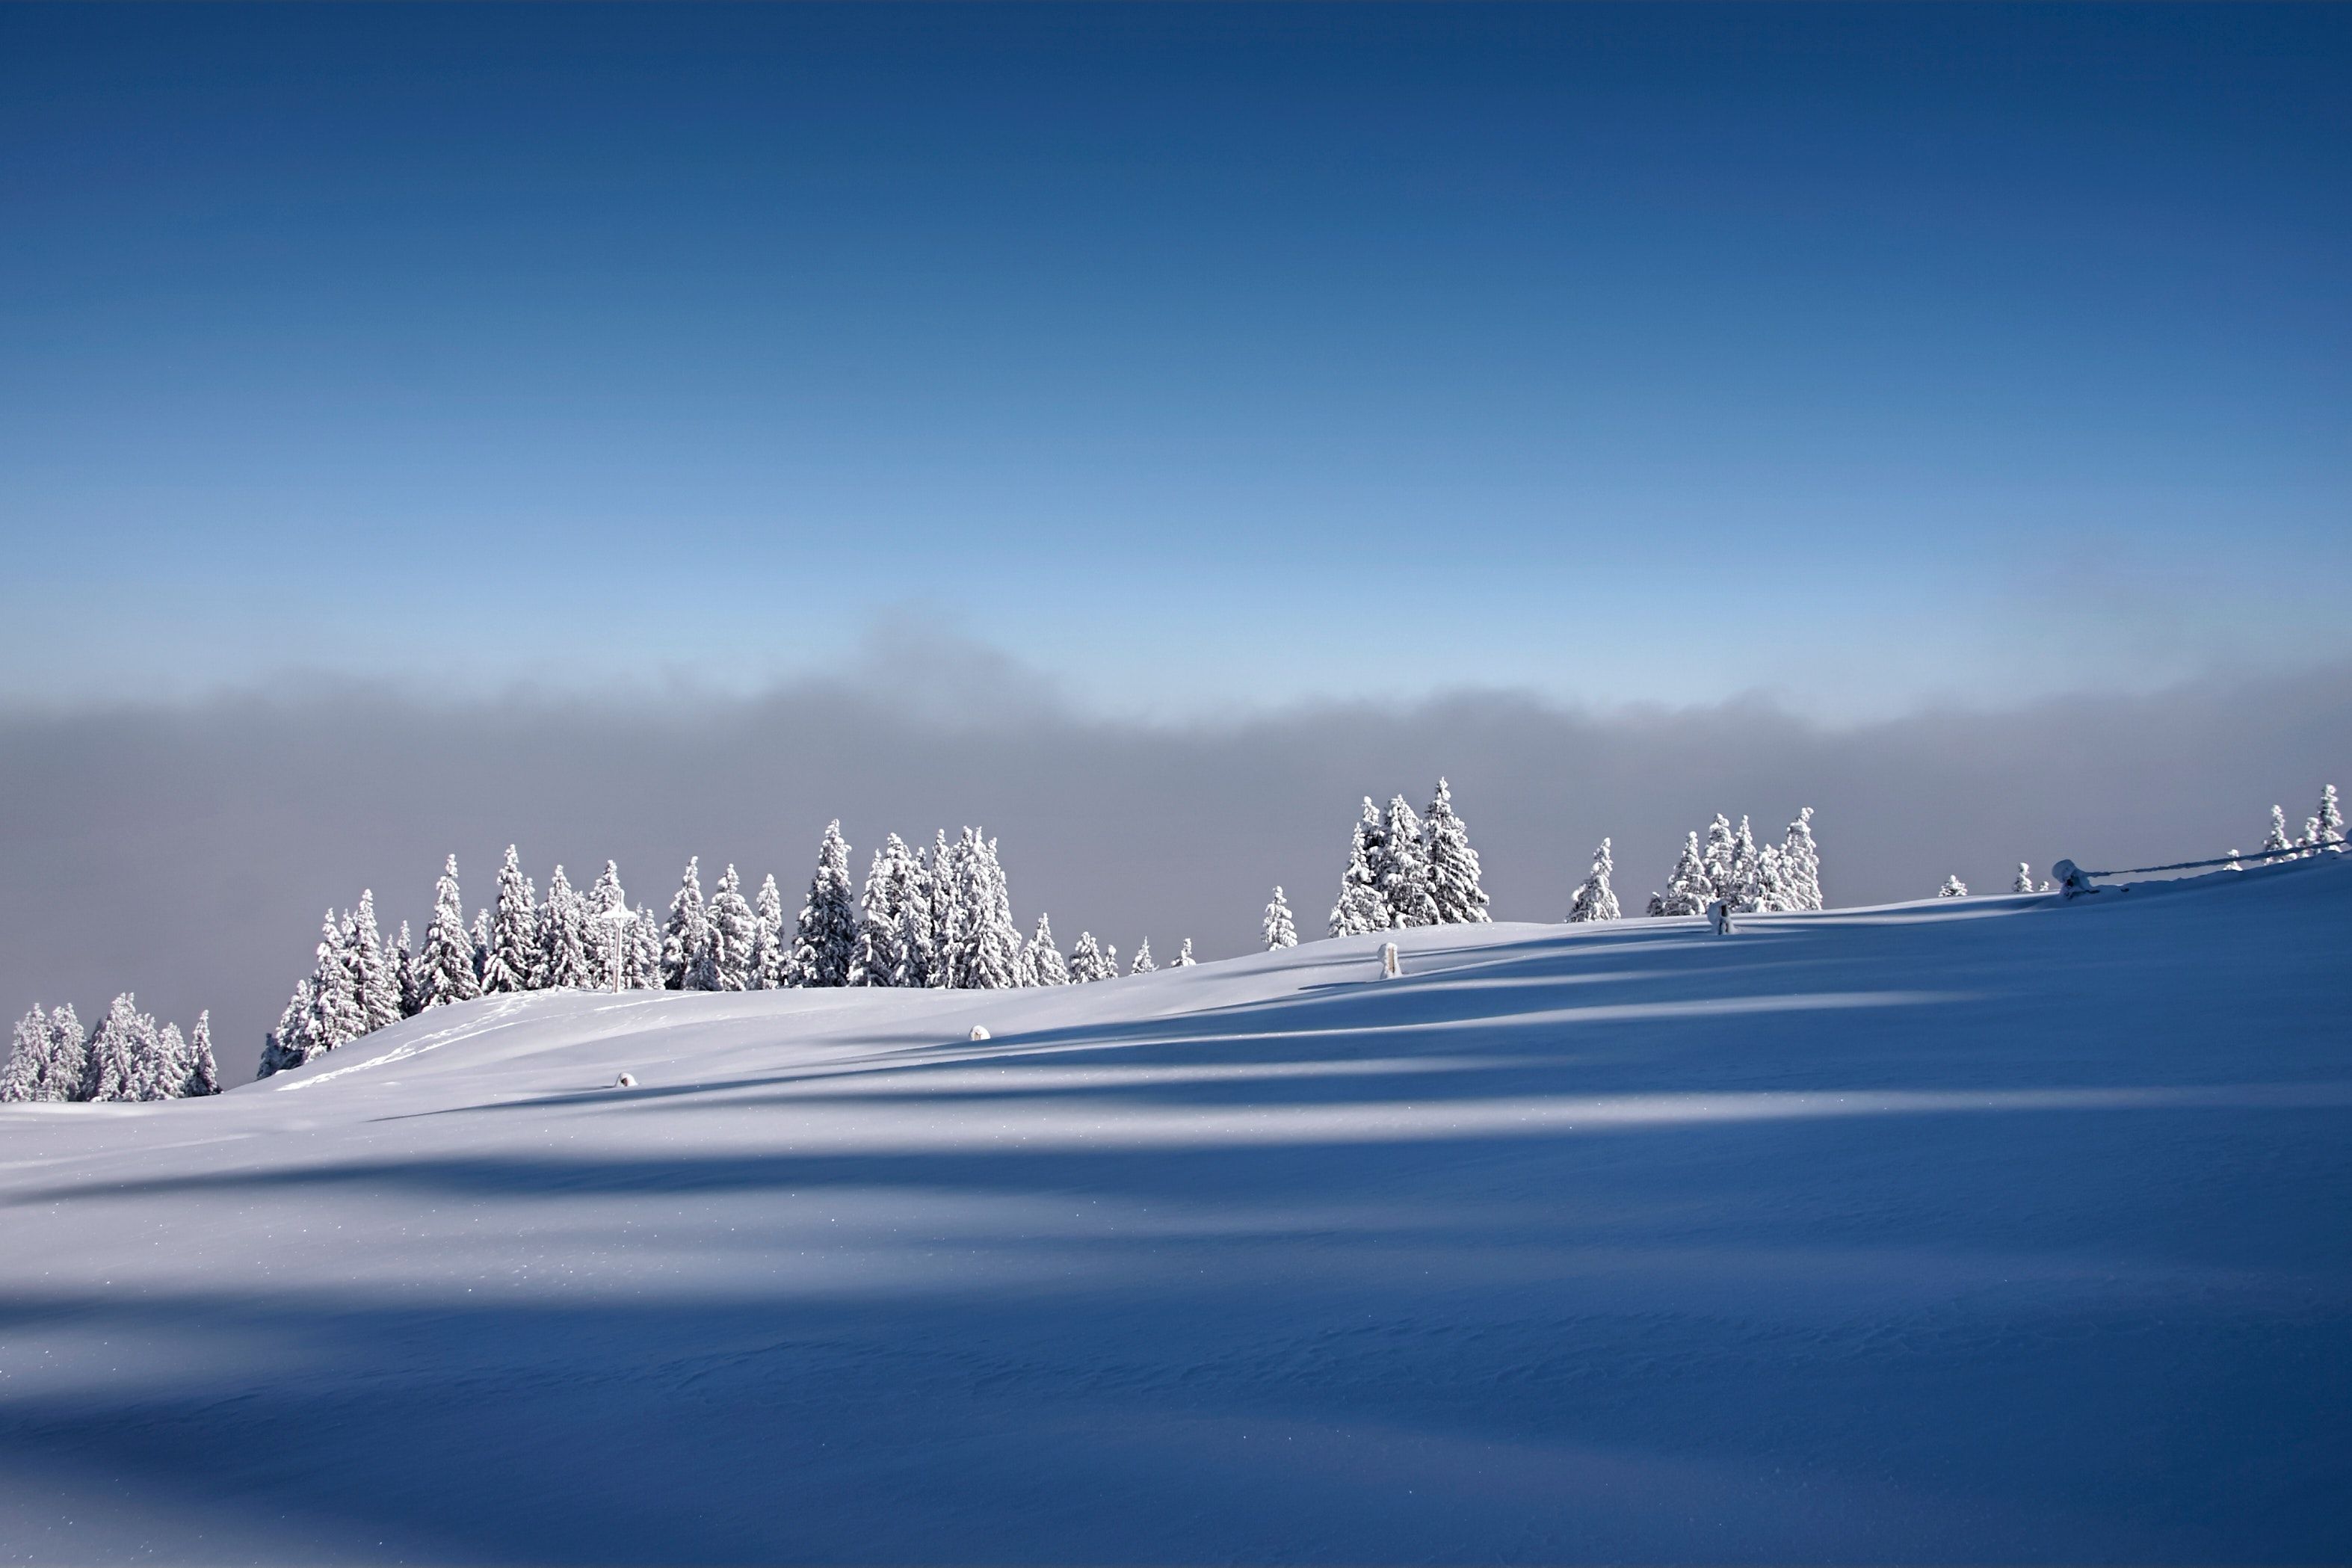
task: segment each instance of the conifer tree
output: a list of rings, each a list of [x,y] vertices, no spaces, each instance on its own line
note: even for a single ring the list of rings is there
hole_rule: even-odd
[[[2347,841],[2344,818],[2336,785],[2331,784],[2324,786],[2317,815],[2311,820],[2314,826],[2313,841],[2317,847],[2328,853],[2342,854]]]
[[[353,917],[348,956],[354,974],[355,997],[362,1016],[362,1033],[369,1033],[399,1021],[402,1016],[400,989],[394,955],[387,952],[380,934],[371,890],[364,889]]]
[[[904,907],[911,890],[908,851],[902,839],[896,833],[887,835],[885,845],[875,852],[861,894],[856,948],[851,969],[851,984],[887,988],[898,986],[902,970]]]
[[[418,988],[415,956],[409,924],[404,920],[400,926],[394,955],[394,979],[399,989],[401,1016],[404,1018],[414,1016],[422,1010],[423,1001]]]
[[[1173,963],[1173,967],[1190,967],[1197,965],[1192,952],[1192,939],[1187,937],[1182,940],[1178,955]]]
[[[1812,808],[1805,805],[1788,826],[1782,847],[1783,867],[1790,899],[1789,909],[1801,911],[1819,911],[1824,908],[1820,882],[1820,860],[1811,828]]]
[[[2035,892],[2035,882],[2029,862],[2020,861],[2012,884],[2011,894],[2030,894]]]
[[[479,994],[478,976],[474,963],[473,942],[464,921],[455,854],[449,856],[436,887],[435,910],[416,961],[420,1011],[446,1004],[470,1000]],[[314,1041],[309,1043],[321,1049],[326,1047]]]
[[[699,989],[709,937],[708,916],[699,887],[698,857],[690,858],[670,904],[662,952],[663,985],[669,990]]]
[[[1438,923],[1438,914],[1421,819],[1402,795],[1394,796],[1389,805],[1381,857],[1373,863],[1378,883],[1389,910],[1391,925],[1398,928],[1422,927]]]
[[[187,1045],[176,1024],[158,1025],[152,1017],[142,1016],[142,1050],[134,1064],[134,1074],[130,1099],[144,1101],[160,1101],[180,1098],[188,1075]]]
[[[520,865],[517,847],[509,844],[499,871],[485,961],[482,969],[483,994],[509,994],[532,989],[541,973],[540,919],[533,885]]]
[[[1574,895],[1567,920],[1572,924],[1620,919],[1620,904],[1612,886],[1613,865],[1611,838],[1604,837],[1596,850],[1589,875]]]
[[[923,988],[934,984],[938,965],[936,912],[939,906],[929,852],[915,848],[905,857],[905,889],[901,896],[898,978],[894,983],[898,988]]]
[[[1743,813],[1735,840],[1733,870],[1736,897],[1733,907],[1738,912],[1756,912],[1761,909],[1763,900],[1762,873],[1760,858],[1748,816]]]
[[[790,988],[794,983],[791,942],[786,934],[782,896],[773,873],[764,875],[758,895],[752,900],[754,932],[751,963],[751,987],[768,990]]]
[[[1937,890],[1937,898],[1960,898],[1969,896],[1969,890],[1966,884],[1955,874],[1948,877],[1947,880]]]
[[[50,1013],[50,1052],[44,1078],[45,1098],[55,1102],[77,1099],[87,1078],[88,1058],[88,1038],[72,1005],[68,1002]]]
[[[1671,872],[1667,889],[1663,895],[1654,894],[1647,912],[1654,916],[1700,915],[1716,897],[1714,880],[1696,832],[1687,834],[1685,846]],[[1727,834],[1729,824],[1718,816]]]
[[[1115,944],[1107,942],[1102,945],[1106,973],[1102,978],[1108,979],[1118,978],[1120,973],[1118,963],[1118,951]]]
[[[79,1099],[93,1101],[118,1101],[133,1099],[142,1062],[153,1050],[152,1021],[138,1012],[131,993],[120,994],[90,1039],[85,1079]]]
[[[584,990],[597,988],[588,942],[588,922],[583,899],[571,887],[562,866],[558,864],[551,874],[546,899],[540,910],[540,960],[538,969],[541,988]]]
[[[837,987],[848,985],[859,953],[857,912],[849,870],[849,851],[837,819],[829,824],[821,842],[819,861],[799,917],[792,960],[793,973],[798,984],[814,987]]]
[[[44,1090],[50,1049],[49,1020],[43,1008],[37,1003],[15,1026],[10,1053],[5,1066],[0,1066],[0,1103],[28,1103],[48,1099]]]
[[[1068,984],[1072,979],[1068,967],[1056,948],[1047,915],[1041,912],[1034,934],[1025,951],[1032,971],[1032,984],[1047,986]]]
[[[1072,950],[1067,967],[1072,983],[1090,983],[1113,977],[1116,972],[1088,931],[1083,932]]]
[[[1262,935],[1269,952],[1297,946],[1297,937],[1295,923],[1281,885],[1274,887],[1272,900],[1265,908],[1262,922]]]
[[[350,946],[344,929],[330,910],[324,920],[312,977],[312,1034],[325,1050],[338,1047],[365,1032],[365,1016],[361,1004]]]
[[[1343,875],[1341,891],[1330,915],[1329,929],[1334,938],[1388,929],[1392,923],[1390,909],[1379,881],[1379,867],[1386,858],[1386,823],[1369,795],[1362,801],[1362,814],[1352,833],[1349,861]]]
[[[1756,890],[1752,908],[1759,912],[1788,912],[1799,907],[1791,872],[1783,847],[1768,842],[1759,847],[1756,868]]]
[[[1719,812],[1707,828],[1702,860],[1711,887],[1707,902],[1721,899],[1730,907],[1737,908],[1741,891],[1738,841],[1727,816]]]
[[[478,909],[469,931],[472,967],[475,978],[477,996],[480,994],[480,979],[488,959],[490,938],[491,910],[488,907]]]
[[[2294,847],[2287,833],[2282,807],[2275,803],[2272,808],[2270,827],[2260,850],[2263,856],[2283,858]]]
[[[637,910],[633,936],[629,984],[634,989],[658,989],[664,986],[663,959],[664,935],[661,922],[649,904],[641,904]]]
[[[267,1036],[257,1077],[265,1077],[302,1066],[324,1049],[310,1038],[310,1025],[313,1015],[313,981],[307,975],[299,982],[277,1025]]]
[[[209,1030],[209,1014],[207,1010],[200,1013],[187,1041],[185,1059],[186,1069],[179,1093],[184,1097],[205,1097],[220,1094],[221,1085]]]
[[[734,866],[730,864],[714,891],[708,910],[709,936],[704,964],[705,983],[701,989],[738,993],[750,989],[751,952],[756,931],[756,916],[740,891],[740,878]]]
[[[967,873],[962,862],[971,837],[969,828],[958,842],[950,846],[942,828],[938,830],[928,859],[926,886],[929,899],[930,939],[928,985],[948,989],[960,984],[958,966],[963,941],[961,924],[966,904],[963,893]]]
[[[588,988],[602,990],[626,985],[630,950],[635,938],[634,921],[626,919],[625,891],[618,877],[616,862],[609,858],[590,891],[580,899],[580,913]]]
[[[1158,967],[1151,956],[1148,936],[1139,944],[1133,960],[1129,973],[1135,974],[1156,973]]]
[[[1489,921],[1487,895],[1483,888],[1478,857],[1468,842],[1466,826],[1454,810],[1447,779],[1441,777],[1423,826],[1431,889],[1437,923],[1482,923]]]

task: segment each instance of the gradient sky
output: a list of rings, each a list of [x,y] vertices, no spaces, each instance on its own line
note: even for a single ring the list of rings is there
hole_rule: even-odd
[[[322,671],[394,679],[426,693],[691,684],[740,692],[940,631],[1002,649],[1097,708],[1143,715],[1475,683],[1599,702],[1699,702],[1759,688],[1829,719],[2331,661],[2352,655],[2352,8],[0,8],[0,702],[185,693]]]

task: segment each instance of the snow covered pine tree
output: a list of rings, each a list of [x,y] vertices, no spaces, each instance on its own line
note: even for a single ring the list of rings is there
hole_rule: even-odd
[[[709,925],[698,878],[698,858],[691,857],[671,901],[662,950],[663,985],[673,990],[698,988],[709,936]]]
[[[740,891],[740,878],[735,867],[730,862],[713,893],[708,910],[708,940],[704,950],[699,990],[741,992],[751,989],[751,959],[755,932],[755,915]]]
[[[1715,897],[1713,881],[1696,831],[1686,835],[1685,845],[1670,875],[1667,889],[1664,894],[1653,893],[1646,913],[1653,917],[1702,914]],[[1727,833],[1728,823],[1718,817]]]
[[[1604,837],[1596,850],[1589,875],[1575,893],[1567,920],[1571,924],[1620,919],[1620,906],[1611,883],[1613,868],[1611,839]]]
[[[1437,923],[1437,910],[1421,820],[1402,795],[1393,797],[1389,806],[1379,854],[1372,860],[1372,868],[1393,928],[1422,927]]]
[[[1937,890],[1937,898],[1960,898],[1969,896],[1969,890],[1966,884],[1955,874],[1948,877],[1947,880]]]
[[[792,962],[793,977],[803,986],[835,987],[849,985],[859,955],[857,911],[849,873],[849,849],[837,819],[829,824],[821,841],[819,859],[798,924]]]
[[[1328,921],[1331,936],[1339,937],[1388,929],[1392,923],[1387,902],[1379,884],[1376,864],[1385,858],[1386,827],[1383,818],[1370,796],[1362,800],[1361,816],[1353,830],[1348,864],[1343,874],[1342,887]]]
[[[1423,825],[1429,882],[1438,923],[1488,923],[1488,897],[1483,889],[1479,858],[1468,840],[1465,823],[1454,812],[1448,781],[1441,776]]]
[[[1297,942],[1296,927],[1282,888],[1277,884],[1274,889],[1272,899],[1265,910],[1262,926],[1262,934],[1268,952],[1278,951],[1296,946]]]
[[[473,943],[463,916],[456,856],[449,855],[436,887],[434,916],[416,960],[416,985],[421,1011],[449,1003],[471,1000],[479,994],[479,982],[474,963]],[[326,1046],[311,1042],[322,1050]]]
[[[537,971],[538,917],[535,889],[520,866],[517,847],[509,844],[499,872],[482,976],[482,991],[487,994],[514,993],[530,989]]]

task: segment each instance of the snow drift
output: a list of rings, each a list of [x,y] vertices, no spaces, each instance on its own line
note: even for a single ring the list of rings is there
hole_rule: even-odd
[[[538,994],[446,1006],[216,1100],[0,1109],[0,1557],[491,1560],[2340,1559],[2352,1554],[2352,863],[2322,860],[2075,901],[2022,896],[1749,919],[1721,939],[1693,919],[1398,932],[1403,976],[1379,982],[1379,934],[1084,986],[992,993]]]

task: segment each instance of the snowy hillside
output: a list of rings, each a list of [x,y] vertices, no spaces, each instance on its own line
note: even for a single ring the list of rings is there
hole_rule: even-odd
[[[546,994],[438,1008],[290,1073],[205,1101],[0,1107],[0,1558],[622,1560],[2345,1559],[2352,1536],[2352,857],[2079,901],[1991,898],[1753,920],[1725,939],[1691,919],[1403,932],[1404,977],[1381,982],[1370,936],[1082,987],[996,993]]]

